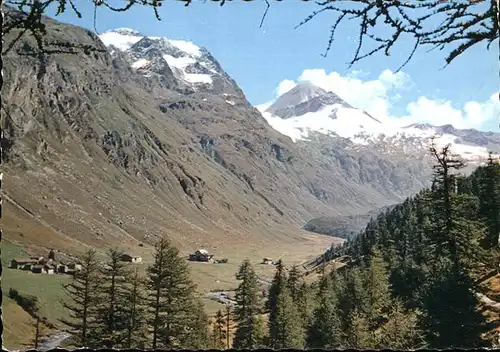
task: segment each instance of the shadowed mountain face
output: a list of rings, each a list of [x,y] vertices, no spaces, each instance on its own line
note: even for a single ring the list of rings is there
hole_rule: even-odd
[[[141,37],[138,33],[122,30],[109,33],[129,40],[111,44],[102,36],[105,43],[88,30],[47,20],[47,40],[91,45],[106,51],[51,55],[42,60],[22,54],[35,47],[34,39],[26,36],[5,59],[3,97],[6,104],[5,153],[7,164],[5,187],[8,206],[23,213],[53,235],[46,242],[61,240],[79,249],[83,243],[101,246],[116,243],[135,245],[139,241],[151,242],[157,235],[167,233],[179,247],[198,246],[214,247],[276,243],[300,239],[300,227],[313,217],[360,214],[398,201],[422,188],[428,174],[402,157],[384,157],[368,148],[355,149],[350,141],[342,138],[327,139],[317,136],[315,143],[295,142],[273,129],[256,109],[249,104],[243,93],[207,50],[188,46],[183,42]],[[339,98],[308,87],[305,95],[320,104],[329,104]],[[6,233],[15,234],[17,225],[7,217]],[[282,103],[280,109],[294,108],[309,101]],[[7,44],[17,33],[12,33],[6,38]],[[7,21],[14,14],[8,10]]]
[[[310,220],[304,226],[305,230],[334,237],[345,238],[356,235],[361,231],[364,230],[371,219],[375,219],[380,214],[393,209],[396,205],[387,206],[373,210],[365,214],[331,217],[321,217]]]

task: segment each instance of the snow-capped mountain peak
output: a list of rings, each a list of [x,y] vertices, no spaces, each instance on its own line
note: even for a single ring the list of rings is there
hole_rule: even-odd
[[[108,33],[116,33],[121,35],[136,36],[142,36],[139,31],[130,28],[126,28],[122,27],[124,28],[117,28],[113,30],[108,31]]]
[[[273,105],[276,109],[280,109],[292,106],[295,106],[321,96],[325,96],[327,93],[325,90],[315,85],[308,81],[298,83],[294,88],[293,88],[279,97],[279,98]]]
[[[408,155],[418,155],[427,153],[430,143],[433,138],[439,147],[451,143],[452,151],[473,162],[480,162],[486,158],[489,151],[500,152],[500,133],[484,133],[474,130],[459,130],[450,125],[436,126],[426,123],[416,123],[402,127],[396,120],[388,119],[379,120],[362,110],[354,108],[334,93],[327,91],[308,82],[303,82],[281,96],[262,113],[270,125],[275,129],[295,141],[300,140],[314,141],[314,135],[321,134],[335,138],[342,137],[350,140],[353,144],[352,148],[363,145],[367,145],[384,153]]]
[[[317,112],[328,106],[339,105],[343,107],[351,107],[333,92],[329,92],[315,85],[308,81],[301,82],[293,88],[279,97],[272,105],[267,108],[266,112],[280,117],[285,119],[295,116],[301,116],[308,113]]]
[[[102,42],[108,47],[116,48],[121,51],[125,51],[129,49],[129,48],[143,37],[139,32],[132,29],[126,28],[118,28],[118,29],[106,31],[99,36]]]
[[[422,130],[428,130],[433,128],[436,127],[428,123],[415,123],[407,126],[402,127],[405,129],[407,129],[414,128]]]
[[[323,89],[314,85],[310,82],[302,82],[282,95],[270,106],[262,114],[272,126],[283,134],[290,136],[293,140],[306,139],[312,134],[320,133],[329,135],[333,134],[346,138],[350,138],[361,144],[366,144],[372,137],[381,134],[390,134],[389,126],[385,126],[379,121],[363,111],[354,108],[334,93]]]
[[[112,54],[116,50],[125,53],[130,60],[132,68],[140,71],[145,76],[149,76],[157,71],[164,72],[162,65],[167,64],[171,70],[176,79],[184,84],[192,86],[212,84],[214,76],[220,76],[224,74],[218,70],[219,66],[204,48],[201,48],[191,42],[182,40],[174,40],[162,37],[152,37],[144,36],[136,30],[125,28],[116,29],[108,31],[100,35],[102,42],[110,49]]]

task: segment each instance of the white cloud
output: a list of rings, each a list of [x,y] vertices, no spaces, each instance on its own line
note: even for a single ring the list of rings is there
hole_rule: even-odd
[[[296,82],[295,82],[291,80],[285,80],[281,81],[275,91],[276,96],[280,96],[294,88],[296,86]]]
[[[377,79],[371,80],[363,79],[367,75],[360,71],[354,71],[345,77],[336,72],[327,73],[324,69],[306,69],[295,81],[287,79],[281,82],[275,90],[276,98],[291,89],[299,82],[308,81],[322,88],[333,92],[353,106],[366,111],[379,120],[389,119],[401,126],[413,123],[430,123],[434,125],[451,124],[457,128],[481,128],[500,116],[500,104],[498,100],[498,94],[494,94],[483,102],[470,101],[459,107],[453,106],[452,101],[435,100],[422,96],[406,105],[406,116],[397,116],[392,112],[397,101],[403,97],[414,84],[409,76],[403,72],[395,73],[388,69],[381,72]],[[272,101],[258,107],[262,111],[266,109],[272,102]]]
[[[417,122],[428,123],[435,125],[439,125],[450,124],[457,128],[480,128],[500,116],[500,105],[498,101],[498,94],[492,94],[490,98],[483,102],[470,101],[464,104],[462,108],[458,109],[452,106],[452,101],[446,101],[432,100],[423,96],[419,97],[416,101],[410,103],[407,107],[407,111],[408,115],[398,118],[404,124],[408,124]]]
[[[358,108],[362,109],[375,116],[380,117],[389,116],[389,112],[392,106],[390,92],[397,89],[402,90],[409,87],[413,84],[408,76],[402,72],[394,73],[389,70],[383,71],[376,80],[368,80],[364,81],[356,77],[361,75],[357,71],[354,76],[348,77],[344,77],[336,72],[332,72],[328,74],[322,69],[308,69],[303,72],[297,81],[310,81],[314,84],[326,90],[332,91],[350,104]]]
[[[272,105],[273,101],[268,102],[263,104],[257,105],[254,107],[262,113],[268,108]]]

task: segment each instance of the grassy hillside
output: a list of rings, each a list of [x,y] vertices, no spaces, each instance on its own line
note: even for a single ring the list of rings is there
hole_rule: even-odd
[[[26,312],[14,301],[8,297],[9,290],[12,288],[17,290],[22,295],[32,295],[38,297],[38,306],[40,310],[40,315],[48,318],[48,321],[56,326],[61,326],[59,319],[65,316],[66,313],[61,303],[65,297],[61,288],[63,283],[71,279],[67,276],[59,275],[42,275],[8,268],[10,261],[14,258],[24,257],[28,255],[21,246],[3,238],[1,245],[2,263],[4,269],[2,273],[3,312],[4,330],[4,345],[8,348],[27,348],[22,346],[28,343],[28,347],[32,347],[31,341],[34,336],[34,319]]]

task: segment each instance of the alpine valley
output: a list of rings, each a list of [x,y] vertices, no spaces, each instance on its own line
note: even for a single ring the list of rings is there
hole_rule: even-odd
[[[469,171],[486,160],[489,151],[500,152],[500,134],[443,126],[421,125],[400,126],[356,108],[342,99],[342,91],[331,92],[303,81],[265,107],[252,107],[239,87],[207,49],[185,41],[143,35],[133,29],[121,28],[98,35],[90,30],[45,18],[47,46],[77,48],[70,54],[32,55],[38,48],[34,38],[25,34],[3,58],[2,114],[3,118],[2,263],[4,267],[20,256],[39,258],[49,252],[68,260],[92,248],[102,254],[113,245],[152,264],[154,242],[163,235],[184,255],[202,247],[218,257],[230,258],[221,265],[189,264],[199,292],[210,305],[208,294],[236,288],[234,275],[243,259],[286,258],[287,263],[298,264],[313,260],[333,243],[343,242],[340,238],[363,229],[370,218],[428,187],[433,169],[429,146],[433,138],[438,145],[448,144],[469,163]],[[21,309],[12,292],[36,295],[42,316],[50,317],[53,330],[62,331],[60,321],[67,313],[62,307],[61,283],[71,280],[63,275],[38,275],[8,268],[2,275],[4,321],[10,321],[4,335],[7,348],[18,348],[32,337],[33,316]],[[260,282],[270,283],[275,267],[262,265],[257,269]],[[5,24],[16,20],[21,13],[5,7]],[[3,38],[8,47],[19,33],[13,30]],[[45,346],[56,346],[65,338],[58,335]],[[207,306],[213,314],[220,306]]]
[[[5,182],[7,207],[6,218],[7,234],[21,236],[29,229],[18,228],[19,217],[28,217],[45,235],[29,239],[35,244],[81,248],[81,243],[96,246],[118,243],[135,246],[139,242],[151,242],[154,236],[166,231],[179,247],[205,246],[214,249],[225,245],[277,243],[302,239],[304,234],[300,229],[313,218],[363,215],[382,207],[400,202],[425,187],[431,171],[427,148],[431,137],[437,134],[439,143],[453,143],[453,148],[473,164],[481,163],[489,150],[499,151],[500,134],[470,130],[458,130],[450,126],[413,125],[401,128],[382,123],[379,119],[346,103],[341,96],[304,82],[283,95],[261,113],[246,100],[244,93],[207,50],[189,42],[157,37],[146,37],[131,29],[122,28],[97,35],[88,30],[47,19],[48,42],[66,41],[92,46],[102,50],[72,55],[49,55],[42,61],[22,54],[34,48],[32,38],[24,38],[5,59],[5,110],[8,116],[5,136],[7,167]],[[17,16],[15,12],[8,11],[7,17]]]

